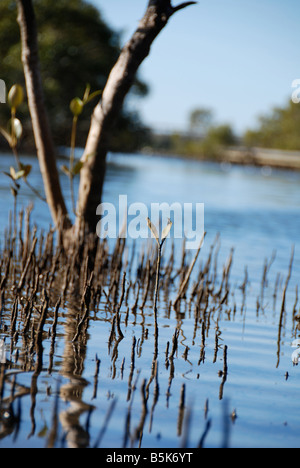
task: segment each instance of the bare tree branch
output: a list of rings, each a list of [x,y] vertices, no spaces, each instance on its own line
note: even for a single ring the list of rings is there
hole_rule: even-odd
[[[97,220],[96,211],[101,199],[105,170],[105,162],[111,129],[118,116],[126,96],[134,81],[138,68],[148,55],[153,42],[175,12],[196,2],[187,2],[173,8],[170,0],[150,0],[146,12],[133,36],[125,46],[122,51],[116,64],[111,72],[102,95],[102,99],[94,110],[89,133],[84,154],[82,159],[85,163],[81,172],[77,211],[78,215],[77,227],[81,226],[83,221],[86,225],[88,232],[95,233]]]
[[[185,2],[173,8],[170,0],[149,0],[145,14],[132,37],[123,49],[116,64],[109,75],[101,100],[95,108],[92,116],[90,129],[82,161],[84,162],[80,175],[80,183],[78,197],[76,228],[76,233],[80,233],[83,224],[89,233],[96,234],[97,215],[96,211],[101,199],[106,167],[106,157],[109,145],[109,140],[112,128],[120,112],[125,98],[134,82],[138,68],[150,52],[151,45],[174,13],[197,2]],[[67,228],[71,227],[61,189],[56,162],[54,146],[44,102],[43,89],[41,79],[36,26],[32,0],[17,0],[18,6],[18,21],[20,26],[22,47],[22,57],[29,105],[40,167],[43,178],[46,196],[55,224],[61,226],[60,217],[66,220],[63,227]]]
[[[180,10],[185,8],[191,5],[197,4],[197,2],[193,1],[188,1],[190,2],[185,2],[175,7],[173,7],[173,13],[175,13]]]
[[[185,2],[175,7],[172,6],[171,1],[172,0],[149,0],[148,7],[148,8],[153,7],[158,8],[156,9],[162,10],[169,15],[169,17],[176,12],[180,10],[189,6],[197,3],[198,2],[194,1]]]

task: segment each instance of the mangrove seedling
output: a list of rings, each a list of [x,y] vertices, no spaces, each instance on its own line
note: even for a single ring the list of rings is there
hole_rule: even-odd
[[[87,84],[83,99],[76,97],[71,101],[70,105],[70,109],[73,116],[71,136],[71,142],[70,153],[69,168],[65,165],[61,168],[65,174],[69,177],[70,183],[70,188],[72,204],[73,212],[76,217],[75,199],[74,196],[74,177],[79,174],[87,158],[86,157],[85,161],[81,160],[75,162],[75,157],[76,139],[78,119],[82,113],[85,105],[101,94],[100,90],[90,93],[91,88],[89,84]]]
[[[147,219],[147,223],[150,230],[156,240],[158,248],[157,251],[157,257],[156,278],[155,287],[154,308],[155,330],[155,335],[157,338],[158,334],[157,311],[157,305],[159,285],[160,273],[161,260],[162,248],[165,241],[172,227],[172,223],[169,218],[167,226],[163,229],[161,239],[160,241],[159,236],[157,229],[148,217]]]
[[[43,201],[46,201],[35,188],[31,186],[27,179],[31,171],[32,167],[31,165],[24,165],[20,160],[18,150],[18,145],[23,133],[23,129],[21,121],[16,116],[17,110],[23,102],[24,98],[24,94],[22,86],[16,84],[9,90],[7,102],[11,110],[11,117],[8,123],[7,130],[0,126],[0,132],[4,137],[8,143],[14,155],[18,170],[10,166],[10,173],[6,172],[3,173],[13,180],[14,184],[11,190],[16,202],[17,193],[20,187],[17,181],[23,179],[26,185],[30,188],[33,193]]]
[[[21,164],[19,158],[17,150],[17,145],[22,135],[23,131],[22,124],[19,119],[16,118],[16,114],[18,107],[22,104],[24,97],[23,88],[19,85],[15,84],[10,90],[8,94],[8,104],[11,110],[11,117],[8,123],[7,130],[0,126],[0,131],[8,143],[14,154],[18,168],[20,169]]]

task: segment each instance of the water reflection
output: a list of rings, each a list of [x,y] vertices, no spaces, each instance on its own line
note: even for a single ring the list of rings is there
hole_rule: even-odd
[[[299,325],[298,280],[299,264],[297,247],[291,269],[289,265],[290,244],[283,250],[272,245],[269,257],[258,241],[256,250],[240,252],[247,239],[233,249],[218,235],[210,235],[190,275],[188,275],[194,256],[170,239],[163,254],[158,299],[158,338],[155,333],[154,312],[157,255],[155,243],[147,245],[120,240],[116,244],[100,243],[92,270],[88,262],[76,263],[76,254],[67,256],[54,244],[53,232],[44,231],[43,235],[33,229],[24,214],[24,229],[13,238],[7,235],[1,253],[1,317],[0,340],[3,360],[0,377],[2,446],[25,446],[30,443],[39,446],[93,447],[196,446],[243,445],[243,434],[247,433],[249,444],[271,444],[274,432],[284,438],[284,426],[273,421],[274,413],[265,402],[271,400],[277,409],[276,413],[292,424],[297,430],[289,432],[290,444],[298,445],[299,418],[294,411],[288,411],[290,401],[297,402],[298,386],[297,367],[292,365],[298,358]],[[241,237],[246,236],[247,215],[240,226],[234,209],[228,219],[227,210],[221,221],[227,219],[229,231],[239,228]],[[265,422],[257,424],[252,414],[264,414]],[[297,345],[292,361],[290,344]],[[287,371],[293,378],[284,379]],[[225,427],[231,437],[223,433]]]
[[[64,349],[60,373],[68,381],[60,387],[60,400],[68,404],[68,409],[59,412],[59,419],[64,433],[64,437],[69,448],[86,448],[90,446],[90,439],[88,427],[84,427],[80,420],[82,415],[86,414],[90,415],[94,408],[92,405],[83,401],[84,390],[90,383],[82,377],[84,370],[86,355],[87,338],[86,331],[77,342],[74,342],[74,336],[76,335],[77,325],[78,310],[68,308],[65,322]],[[73,288],[72,295],[76,297],[76,289]]]

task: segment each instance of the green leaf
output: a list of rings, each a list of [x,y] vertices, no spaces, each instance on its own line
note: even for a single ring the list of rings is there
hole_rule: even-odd
[[[90,102],[95,98],[98,96],[99,96],[103,93],[101,92],[103,91],[99,90],[97,91],[96,91],[89,95],[90,96],[86,99],[85,104]]]
[[[10,167],[10,173],[4,172],[4,174],[11,178],[14,182],[22,178],[26,179],[26,177],[30,174],[32,167],[31,165],[26,165],[20,164],[20,168],[16,173],[16,169],[15,171],[14,167]]]
[[[18,171],[15,175],[15,180],[18,180],[24,177],[26,177],[25,175],[25,171],[23,170]]]
[[[70,172],[67,166],[66,165],[62,165],[64,166],[61,166],[61,170],[69,177],[71,176]]]
[[[84,104],[86,102],[90,94],[91,86],[92,85],[88,84],[87,83],[83,99]]]
[[[37,435],[39,438],[43,438],[46,437],[46,436],[48,432],[48,427],[46,423],[44,423],[44,425]]]
[[[84,161],[85,162],[86,162],[91,158],[96,156],[96,155],[95,151],[94,153],[91,153],[85,156]]]
[[[26,179],[30,173],[32,169],[32,166],[30,165],[26,165],[20,164],[21,170],[23,171],[24,175],[23,174],[24,179]]]
[[[73,169],[73,175],[78,175],[80,172],[84,164],[83,162],[79,160],[75,165]]]
[[[10,174],[12,179],[15,180],[16,180],[16,172],[14,168],[15,167],[10,167]]]

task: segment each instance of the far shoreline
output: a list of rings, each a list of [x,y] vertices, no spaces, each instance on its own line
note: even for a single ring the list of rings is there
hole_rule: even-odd
[[[150,146],[139,150],[130,152],[126,151],[122,152],[121,151],[111,152],[109,154],[140,155],[177,159],[204,162],[220,163],[244,166],[261,167],[268,167],[274,169],[279,169],[295,171],[300,171],[300,151],[292,151],[273,149],[254,147],[256,148],[235,147],[225,148],[217,155],[213,157],[206,157],[201,155],[191,154],[186,154],[173,152],[153,150]],[[65,147],[59,147],[57,150],[57,159],[69,160],[69,149]],[[0,158],[9,156],[13,157],[9,150],[0,147]],[[19,154],[28,157],[35,157],[32,151],[25,150]],[[78,158],[85,149],[77,148]]]

